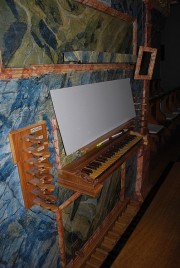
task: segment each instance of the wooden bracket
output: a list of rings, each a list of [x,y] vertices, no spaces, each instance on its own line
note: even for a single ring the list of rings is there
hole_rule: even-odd
[[[55,186],[51,184],[53,177],[50,172],[52,166],[49,162],[50,153],[48,150],[48,140],[46,128],[46,123],[43,121],[14,131],[9,132],[9,137],[12,153],[13,161],[18,167],[19,175],[21,184],[25,207],[29,208],[34,205],[36,199],[39,198],[43,201],[41,202],[47,204],[45,203],[51,204],[56,201],[56,197],[51,194],[54,190]]]

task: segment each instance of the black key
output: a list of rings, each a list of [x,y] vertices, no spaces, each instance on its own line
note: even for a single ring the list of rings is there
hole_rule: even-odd
[[[100,165],[100,164],[94,161],[88,164],[91,165],[95,167],[99,167]]]
[[[89,169],[83,168],[82,171],[88,175],[92,173],[93,171]]]
[[[106,159],[108,158],[101,156],[96,159],[96,160],[102,163],[104,163],[108,160]]]
[[[88,165],[85,167],[93,170],[96,170],[98,168],[92,165]]]

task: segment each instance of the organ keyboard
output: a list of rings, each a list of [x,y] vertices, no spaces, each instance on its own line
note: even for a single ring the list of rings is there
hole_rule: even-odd
[[[97,146],[89,152],[88,152],[80,158],[67,165],[58,171],[59,175],[59,184],[65,187],[91,196],[96,197],[101,190],[103,186],[103,182],[119,167],[126,161],[128,157],[133,154],[142,143],[143,139],[141,135],[136,133],[131,132],[126,130],[127,131],[122,131],[123,135],[115,135],[106,140],[101,146]]]

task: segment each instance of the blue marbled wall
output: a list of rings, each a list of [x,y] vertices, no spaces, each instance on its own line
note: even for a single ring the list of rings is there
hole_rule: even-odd
[[[136,17],[137,21],[137,45],[140,46],[144,44],[144,32],[145,14],[145,7],[143,1],[133,1],[121,0],[123,1],[116,0],[112,0],[112,6],[113,8],[125,13],[129,14],[128,15]]]
[[[55,162],[55,152],[53,144],[53,140],[51,120],[54,115],[54,112],[50,96],[50,90],[62,87],[67,87],[82,84],[91,83],[129,77],[133,77],[133,72],[118,70],[110,70],[112,71],[86,72],[59,74],[48,74],[40,77],[24,79],[16,79],[0,81],[0,267],[30,267],[60,267],[60,261],[58,240],[55,216],[53,213],[36,206],[26,211],[24,208],[20,183],[17,168],[13,163],[8,137],[8,133],[13,130],[32,124],[41,120],[46,120],[50,145],[49,149],[52,154],[50,160],[53,165],[52,172],[55,178],[55,183],[57,190],[58,204],[64,201],[73,193],[58,186],[56,182],[57,176]],[[70,207],[70,212],[64,211],[64,223],[66,238],[66,247],[68,259],[72,258],[72,253],[69,248],[75,236],[80,241],[80,245],[84,243],[102,221],[118,200],[116,189],[120,189],[120,184],[117,184],[118,170],[111,180],[107,180],[105,186],[101,195],[96,199],[89,198],[85,196]],[[129,197],[133,192],[135,179],[136,156],[128,161],[127,171],[127,175],[126,193]],[[4,0],[0,2],[0,7],[4,8],[5,13],[11,9],[15,17],[14,21],[18,21],[18,8],[16,8],[14,1]],[[132,80],[132,90],[134,95],[142,95],[142,87],[141,82]],[[59,132],[61,159],[63,166],[67,161],[72,161],[64,156],[64,150]],[[13,52],[8,44],[14,41],[13,36],[7,35],[7,47],[4,47],[3,53],[7,56],[6,51]],[[83,217],[82,230],[86,229],[86,233],[79,233],[77,229],[78,219]],[[26,26],[22,24],[14,24],[18,30],[18,34],[21,35],[25,32]],[[136,15],[138,8],[133,1],[127,1],[133,4],[127,6],[127,12],[131,13],[134,7]],[[87,207],[93,212],[95,212],[92,221],[88,222]],[[114,194],[113,198],[106,194],[109,188]],[[76,152],[71,158],[77,158],[80,152]],[[46,14],[49,10],[49,21],[51,21],[50,10],[46,9]],[[49,4],[55,2],[49,0]],[[31,50],[28,50],[31,58]],[[5,32],[8,27],[4,27]],[[23,61],[19,63],[23,66]],[[39,16],[43,15],[40,11]],[[2,39],[0,45],[2,48]],[[39,0],[38,3],[43,3]]]
[[[53,214],[40,208],[35,207],[27,211],[24,208],[19,178],[16,166],[13,165],[8,136],[8,132],[42,120],[46,120],[49,135],[50,147],[49,149],[53,155],[50,159],[54,166],[52,172],[57,180],[55,165],[55,152],[53,146],[53,141],[51,120],[54,115],[54,111],[50,97],[50,90],[52,89],[71,86],[79,84],[91,83],[132,76],[130,71],[112,71],[106,72],[102,72],[76,73],[71,73],[60,75],[51,74],[36,78],[22,79],[16,79],[0,82],[0,101],[1,105],[0,118],[0,131],[1,135],[0,142],[0,208],[0,226],[2,238],[0,241],[0,245],[3,249],[0,254],[0,263],[5,264],[11,262],[18,265],[22,264],[28,267],[50,267],[46,264],[51,263],[55,268],[59,260],[57,236],[57,232]],[[104,217],[112,206],[112,199],[114,204],[117,201],[110,196],[106,197],[105,193],[109,187],[109,182],[105,188],[104,186],[103,194],[98,198],[100,202],[94,201],[98,207],[99,203],[107,204],[102,207],[96,209],[99,218]],[[72,193],[57,186],[58,198],[59,203],[65,201]],[[68,161],[64,155],[62,142],[60,142],[61,158],[62,165]],[[39,258],[34,256],[34,247],[39,254]],[[78,152],[73,155],[73,159],[78,156]],[[86,196],[86,204],[91,203]],[[100,223],[99,221],[93,228],[97,227]],[[129,166],[133,173],[132,165]],[[48,229],[43,232],[43,228]],[[27,250],[29,257],[27,259]],[[41,261],[41,266],[38,265]],[[115,184],[114,189],[117,188]]]

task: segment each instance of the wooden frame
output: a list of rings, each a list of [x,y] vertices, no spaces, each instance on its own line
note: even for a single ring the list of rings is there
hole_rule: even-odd
[[[65,73],[73,71],[74,72],[98,71],[105,70],[133,70],[134,66],[129,63],[101,63],[79,64],[52,64],[32,65],[25,67],[20,67],[12,68],[4,67],[1,55],[1,50],[0,52],[0,80],[18,78],[24,78],[40,76],[49,73]],[[133,41],[132,39],[133,47],[133,55],[137,55],[137,21],[136,17],[133,17],[123,13],[108,6],[107,5],[96,0],[74,0],[77,2],[85,5],[91,8],[93,8],[110,15],[133,24]]]
[[[119,19],[127,22],[131,22],[133,25],[133,38],[132,42],[133,50],[133,54],[136,55],[137,51],[137,21],[136,17],[131,16],[127,14],[117,10],[103,3],[96,0],[74,0],[77,2],[85,5],[91,8],[98,10],[114,17],[118,17]]]
[[[7,79],[22,78],[35,77],[40,76],[46,74],[54,73],[59,74],[70,72],[82,72],[91,71],[112,70],[133,70],[135,66],[128,64],[130,63],[123,64],[125,63],[106,63],[100,64],[96,63],[96,64],[91,63],[89,64],[50,64],[36,65],[32,65],[26,68],[9,68],[1,67],[0,65],[0,80]]]
[[[168,16],[169,16],[170,12],[170,2],[172,1],[166,0],[143,0],[145,3],[149,5],[150,9],[155,9],[162,13],[163,15]]]
[[[151,80],[154,68],[157,53],[157,49],[155,48],[140,46],[139,49],[137,61],[135,71],[134,79]]]

